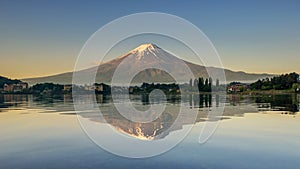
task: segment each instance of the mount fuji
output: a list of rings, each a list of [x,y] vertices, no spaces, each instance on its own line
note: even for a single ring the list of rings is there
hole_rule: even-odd
[[[176,67],[176,68],[171,70],[175,70],[177,74],[180,73],[184,76],[184,72],[181,68],[185,65],[184,64],[188,66],[195,77],[208,77],[207,70],[212,71],[219,72],[224,70],[221,68],[211,67],[207,67],[189,62],[181,59],[173,55],[154,44],[143,44],[123,55],[120,56],[112,60],[101,64],[97,67],[94,67],[80,71],[83,75],[90,72],[91,70],[98,69],[97,71],[96,82],[102,82],[107,83],[111,82],[113,76],[115,71],[122,61],[127,60],[127,63],[122,65],[129,73],[134,69],[142,65],[146,65],[149,67],[161,64],[163,63],[165,66]],[[174,79],[169,74],[162,70],[150,68],[142,71],[137,74],[132,81],[132,83],[153,82],[174,82]],[[239,72],[232,71],[224,68],[225,75],[227,81],[237,81],[250,82],[255,81],[262,78],[274,76],[269,74],[251,74],[239,71]],[[25,79],[22,80],[32,85],[37,83],[52,82],[52,83],[69,84],[72,82],[72,72],[68,72],[66,73],[44,77]]]

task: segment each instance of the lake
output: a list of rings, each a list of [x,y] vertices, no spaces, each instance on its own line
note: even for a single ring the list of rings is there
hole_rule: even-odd
[[[188,95],[182,99],[177,96],[169,96],[166,101],[155,100],[151,102],[147,95],[132,95],[130,99],[135,107],[140,110],[147,110],[152,103],[157,104],[165,103],[167,106],[164,113],[159,116],[155,121],[146,124],[130,121],[117,112],[113,105],[111,96],[97,95],[96,99],[99,107],[102,109],[103,119],[99,119],[90,114],[79,114],[80,117],[97,124],[108,125],[123,134],[136,139],[149,140],[162,140],[168,138],[174,133],[179,132],[189,125],[193,125],[192,129],[185,139],[169,151],[154,157],[137,159],[127,158],[115,155],[101,148],[92,141],[82,129],[73,106],[71,95],[62,95],[53,97],[26,95],[0,95],[0,169],[49,169],[72,168],[94,168],[109,169],[113,168],[132,169],[164,168],[179,169],[185,168],[210,169],[244,169],[252,168],[264,169],[300,168],[300,131],[299,103],[300,95],[294,94],[268,95],[239,95],[203,94],[200,95]],[[223,103],[226,105],[222,118],[216,131],[208,141],[203,144],[198,143],[200,131],[207,119],[207,112]],[[186,104],[189,108],[198,112],[195,124],[185,124],[169,129],[178,113],[177,112],[181,104]],[[118,99],[122,103],[122,96]]]

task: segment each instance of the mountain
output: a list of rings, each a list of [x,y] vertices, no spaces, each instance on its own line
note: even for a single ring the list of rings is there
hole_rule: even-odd
[[[214,67],[207,67],[199,65],[180,59],[176,57],[154,44],[143,44],[131,51],[119,57],[108,62],[103,63],[99,65],[97,71],[96,82],[102,82],[106,83],[111,82],[112,77],[114,73],[118,66],[122,63],[122,67],[123,71],[129,74],[133,72],[138,68],[143,67],[153,67],[161,65],[174,73],[184,76],[185,75],[184,64],[188,66],[193,73],[195,77],[208,77],[207,69],[211,72],[222,72],[223,69]],[[136,75],[131,83],[152,82],[174,82],[174,80],[169,74],[164,71],[157,69],[151,68],[142,71]],[[227,81],[233,81],[252,82],[264,78],[274,76],[269,74],[254,74],[242,72],[237,72],[226,69],[224,69],[225,74]],[[68,72],[66,73],[44,77],[25,79],[22,80],[32,85],[38,83],[49,82],[65,84],[70,84],[72,81],[72,72]],[[96,69],[98,67],[91,67],[93,68],[86,69],[79,72],[83,77],[90,72]],[[123,76],[119,77],[122,78]]]
[[[0,77],[0,87],[1,89],[4,85],[5,84],[13,84],[21,82],[21,81],[16,79],[14,80],[1,76]]]

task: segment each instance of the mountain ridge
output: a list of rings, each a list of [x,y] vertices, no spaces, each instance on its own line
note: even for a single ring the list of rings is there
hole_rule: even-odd
[[[207,67],[190,62],[179,58],[167,52],[161,48],[154,44],[143,44],[132,50],[110,61],[102,63],[98,66],[79,71],[81,73],[87,73],[92,70],[97,69],[96,82],[100,82],[109,83],[116,69],[120,63],[125,61],[129,62],[125,66],[125,71],[131,72],[137,67],[145,65],[157,65],[162,63],[166,66],[174,67],[175,64],[177,69],[172,69],[178,73],[182,73],[181,67],[184,67],[183,63],[187,65],[193,73],[195,77],[208,77],[207,70],[211,71],[220,72],[224,70],[222,68],[212,67]],[[152,82],[170,82],[174,80],[169,74],[163,71],[156,69],[148,69],[138,73],[132,81],[133,83]],[[247,82],[245,81],[253,82],[259,79],[275,76],[271,74],[264,74],[248,73],[241,71],[233,71],[228,69],[224,69],[225,75],[227,81],[238,81]],[[23,79],[23,81],[27,82],[31,85],[38,83],[50,82],[54,83],[69,84],[72,82],[72,78],[73,72],[68,72],[50,76],[34,78]]]

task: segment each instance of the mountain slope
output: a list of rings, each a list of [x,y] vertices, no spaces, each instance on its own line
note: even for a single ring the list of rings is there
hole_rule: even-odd
[[[155,45],[153,44],[143,44],[135,49],[115,59],[100,65],[99,66],[97,71],[96,82],[104,82],[106,83],[111,82],[111,79],[117,67],[122,63],[122,66],[127,73],[131,73],[139,67],[143,66],[147,66],[151,67],[153,66],[162,65],[168,69],[174,72],[183,76],[186,75],[183,68],[185,63],[193,73],[195,77],[208,77],[207,70],[215,72],[220,72],[223,70],[220,68],[210,67],[206,67],[182,60],[176,57]],[[152,68],[139,72],[132,81],[133,83],[150,82],[174,82],[173,78],[166,72],[158,69],[150,69]],[[243,72],[236,72],[226,69],[224,69],[227,81],[254,81],[262,78],[274,76],[267,74],[251,74]],[[25,79],[23,80],[31,84],[46,82],[49,82],[65,84],[70,84],[72,81],[72,72],[65,73],[51,76],[37,78]],[[81,71],[80,72],[83,76],[92,70],[97,69],[97,66],[92,68]]]

